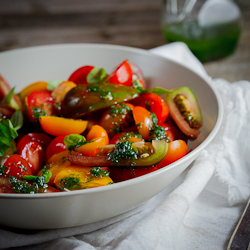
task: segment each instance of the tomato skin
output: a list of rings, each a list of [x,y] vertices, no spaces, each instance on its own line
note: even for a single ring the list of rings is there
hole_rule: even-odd
[[[43,150],[46,150],[48,146],[52,140],[52,138],[47,135],[43,133],[37,133],[33,132],[35,133],[30,133],[26,135],[25,135],[18,141],[17,146],[20,149],[27,143],[31,141],[34,141],[38,143],[42,146]]]
[[[126,60],[125,60],[117,67],[115,71],[110,74],[109,78],[109,82],[111,83],[122,84],[128,86],[132,86],[132,82],[133,72],[131,67],[128,61]]]
[[[29,95],[26,100],[27,110],[28,117],[30,121],[34,122],[38,120],[37,116],[42,115],[46,115],[44,114],[51,116],[56,114],[56,111],[54,107],[55,101],[50,92],[46,90],[42,90],[40,91],[34,91],[30,94]]]
[[[57,154],[61,152],[66,151],[66,145],[64,143],[64,139],[66,135],[63,135],[59,136],[53,139],[48,146],[46,152],[46,162],[52,155]]]
[[[102,127],[106,130],[109,137],[111,138],[116,134],[122,131],[125,131],[125,129],[129,129],[129,131],[131,127],[134,127],[134,121],[132,115],[131,108],[133,108],[134,107],[130,104],[126,104],[122,103],[123,104],[117,104],[112,106],[106,110],[103,114],[100,119],[99,124]],[[122,112],[112,113],[112,109],[118,109],[122,110]]]
[[[105,141],[106,145],[109,144],[109,137],[105,129],[99,125],[93,125],[87,135],[86,138],[87,141],[93,140],[93,139],[101,137],[105,137]]]
[[[32,174],[34,175],[42,168],[45,163],[45,152],[42,147],[38,142],[34,141],[31,140],[31,141],[17,145],[17,151],[22,157],[24,159],[28,162],[31,168]]]
[[[86,84],[88,83],[86,79],[86,78],[89,73],[94,67],[95,66],[91,66],[88,65],[81,67],[77,69],[77,70],[72,73],[68,79],[68,81],[71,81],[78,85],[79,84]]]
[[[127,168],[109,167],[110,177],[114,182],[120,182],[135,178],[141,176],[155,171],[159,169],[159,167],[157,166],[150,166],[152,167],[147,167],[132,169]]]
[[[169,141],[172,141],[180,139],[185,141],[187,140],[187,136],[183,134],[180,130],[173,125],[167,123],[163,123],[165,124],[160,125],[164,128],[166,136],[171,140]]]
[[[166,166],[176,161],[181,158],[187,154],[187,145],[185,141],[181,140],[176,140],[169,143],[168,143],[169,145],[167,154],[163,160],[159,163],[155,165],[160,168],[161,168]]]
[[[18,154],[13,154],[15,155],[12,155],[5,161],[3,165],[6,169],[4,170],[4,174],[8,176],[23,177],[21,176],[27,175],[31,175],[32,173],[31,167],[29,166],[28,162],[24,159]]]
[[[156,124],[160,125],[164,123],[169,114],[169,110],[168,106],[162,98],[158,95],[154,93],[143,93],[139,97],[132,101],[133,104],[137,106],[141,106],[145,108],[151,112],[151,113],[155,113],[156,116],[158,120],[158,123]]]
[[[152,121],[150,112],[145,108],[140,106],[135,106],[132,111],[135,122],[136,126],[137,124],[138,131],[141,135],[144,140],[145,140],[149,139],[150,135],[150,129],[151,129],[153,125],[153,121]]]
[[[143,141],[143,140],[133,135],[133,133],[127,132],[124,132],[117,134],[111,138],[113,139],[110,140],[110,144],[116,144],[122,141],[128,140],[128,141],[132,142]]]

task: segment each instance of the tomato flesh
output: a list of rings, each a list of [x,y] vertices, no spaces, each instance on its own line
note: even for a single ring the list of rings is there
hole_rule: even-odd
[[[128,86],[132,86],[132,82],[133,72],[131,67],[128,61],[126,60],[122,62],[118,67],[109,77],[109,82],[111,83],[122,84]]]
[[[77,70],[72,73],[68,79],[68,81],[71,81],[78,85],[79,84],[86,84],[88,83],[86,78],[89,73],[94,67],[95,66],[91,66],[87,65],[82,67],[81,67],[77,69]]]
[[[4,174],[8,176],[23,177],[21,176],[27,175],[31,175],[32,173],[32,171],[27,161],[17,154],[13,154],[15,155],[12,155],[5,161],[3,165],[4,167]]]

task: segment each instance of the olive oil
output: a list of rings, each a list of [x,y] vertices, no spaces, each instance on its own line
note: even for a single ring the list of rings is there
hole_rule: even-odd
[[[164,35],[168,42],[172,42],[181,41],[187,44],[189,48],[198,59],[202,62],[210,61],[211,60],[221,58],[229,55],[233,53],[236,47],[241,31],[240,23],[239,20],[235,21],[207,26],[201,26],[196,19],[195,21],[165,24],[162,28],[163,35]]]

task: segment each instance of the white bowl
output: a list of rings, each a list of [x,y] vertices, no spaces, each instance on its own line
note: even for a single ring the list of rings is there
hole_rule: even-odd
[[[126,59],[139,65],[143,72],[150,87],[159,86],[170,89],[185,86],[190,87],[197,97],[203,116],[203,125],[200,136],[188,146],[193,149],[185,157],[157,171],[134,179],[107,186],[90,189],[67,192],[43,194],[0,194],[0,224],[12,227],[31,229],[46,229],[70,227],[100,221],[123,213],[132,209],[153,197],[161,191],[185,170],[204,148],[206,148],[218,132],[222,119],[222,113],[221,102],[215,90],[200,76],[179,64],[141,49],[119,46],[95,44],[65,44],[34,47],[9,51],[0,53],[0,73],[12,86],[16,86],[17,92],[27,85],[39,80],[48,81],[56,79],[67,79],[74,70],[83,65],[92,65],[105,68],[109,72]]]

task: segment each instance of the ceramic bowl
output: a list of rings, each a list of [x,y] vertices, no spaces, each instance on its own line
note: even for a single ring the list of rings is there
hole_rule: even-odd
[[[0,74],[8,81],[11,86],[16,86],[17,93],[27,85],[39,80],[48,81],[56,79],[67,79],[74,70],[84,65],[92,65],[105,68],[107,72],[111,72],[119,64],[126,59],[139,65],[143,72],[149,87],[160,86],[169,89],[185,86],[190,87],[197,97],[203,116],[203,125],[199,137],[188,145],[193,150],[181,159],[155,172],[130,180],[103,187],[76,191],[44,194],[0,194],[0,224],[12,227],[30,229],[47,229],[71,227],[99,221],[119,215],[136,207],[153,197],[161,191],[181,174],[199,154],[203,149],[207,147],[218,132],[222,119],[221,102],[215,89],[211,87],[207,81],[191,70],[177,63],[142,49],[111,45],[93,44],[65,44],[61,45],[48,45],[14,50],[0,53]]]

